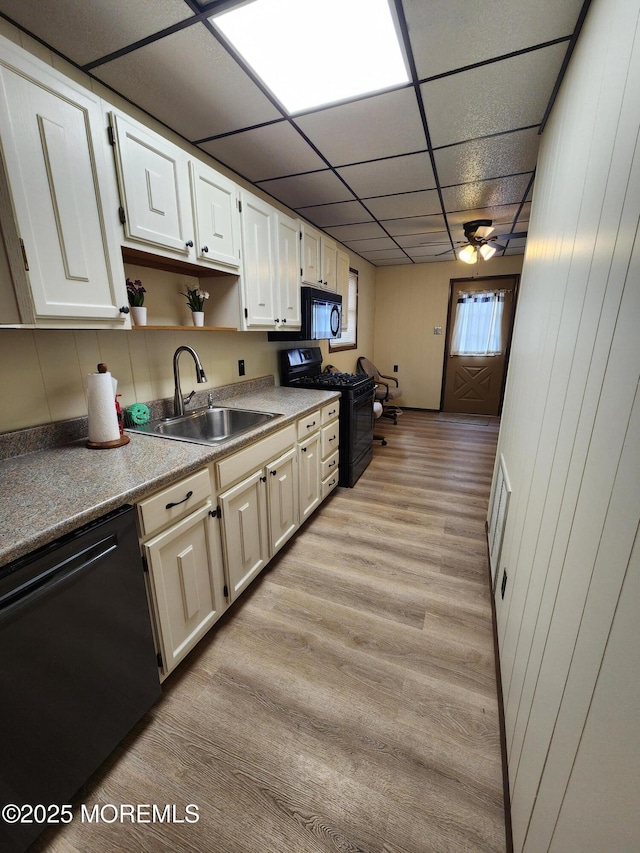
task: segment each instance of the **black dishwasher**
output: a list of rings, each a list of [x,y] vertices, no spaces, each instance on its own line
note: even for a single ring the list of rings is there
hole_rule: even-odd
[[[132,506],[125,506],[33,553],[0,568],[0,806],[67,805],[75,793],[158,698],[161,693]],[[24,850],[45,827],[41,813],[30,815],[35,823],[8,823],[0,818],[0,851],[14,853]]]

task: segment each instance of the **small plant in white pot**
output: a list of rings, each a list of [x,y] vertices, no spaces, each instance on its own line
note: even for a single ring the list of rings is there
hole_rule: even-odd
[[[209,293],[199,288],[187,288],[186,292],[180,291],[181,294],[186,297],[188,305],[192,313],[194,326],[204,326],[204,301],[209,298]]]
[[[147,309],[144,305],[144,295],[146,292],[141,280],[137,279],[133,281],[127,277],[126,285],[128,300],[131,307],[131,313],[134,324],[138,326],[143,326],[147,324]]]

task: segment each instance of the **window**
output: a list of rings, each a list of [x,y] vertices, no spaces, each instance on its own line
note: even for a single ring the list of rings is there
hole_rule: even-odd
[[[475,355],[482,356],[502,354],[502,319],[505,291],[475,291],[458,294],[450,355]]]
[[[341,337],[337,339],[329,339],[329,351],[352,349],[357,347],[358,292],[358,272],[350,268],[347,294],[343,296],[342,325]]]

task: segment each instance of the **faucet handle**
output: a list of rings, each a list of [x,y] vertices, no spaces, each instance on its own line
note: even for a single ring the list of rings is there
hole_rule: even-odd
[[[192,390],[188,395],[183,398],[183,401],[184,405],[188,405],[191,401],[192,399],[195,395],[195,390]]]

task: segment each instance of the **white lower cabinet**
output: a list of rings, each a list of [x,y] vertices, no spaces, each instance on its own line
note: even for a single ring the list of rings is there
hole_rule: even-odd
[[[299,458],[300,504],[300,522],[304,521],[314,512],[321,500],[321,467],[320,436],[317,431],[298,444]]]
[[[267,516],[266,509],[265,475],[261,469],[219,496],[224,554],[229,581],[229,590],[231,601],[235,599],[249,584],[261,570],[268,560]]]
[[[295,447],[296,431],[293,424],[216,463],[218,487],[222,490],[218,500],[224,557],[229,583],[230,596],[233,601],[257,575],[268,561],[293,534],[299,525],[297,456]]]

